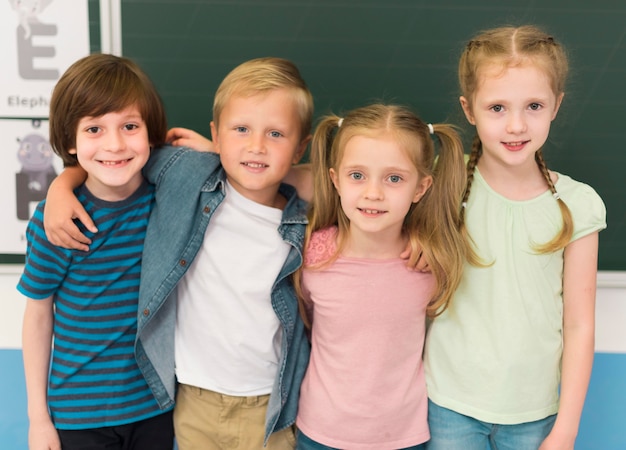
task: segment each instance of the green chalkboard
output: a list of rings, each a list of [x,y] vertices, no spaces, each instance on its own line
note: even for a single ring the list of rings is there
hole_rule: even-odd
[[[376,100],[394,101],[412,106],[427,122],[449,121],[465,125],[457,100],[456,63],[463,45],[477,31],[499,25],[532,23],[544,27],[566,46],[570,54],[571,73],[564,104],[554,124],[545,152],[549,167],[593,186],[605,201],[608,213],[608,228],[600,233],[600,270],[626,270],[626,197],[622,182],[626,160],[624,122],[626,115],[626,2],[619,0],[548,0],[540,2],[525,2],[506,0],[437,0],[313,0],[131,1],[122,1],[123,53],[138,61],[154,79],[166,104],[171,125],[190,127],[208,135],[213,94],[221,79],[235,66],[245,60],[261,56],[279,56],[289,58],[298,64],[315,97],[317,116],[331,111],[338,112]],[[467,140],[473,131],[467,129]]]
[[[508,0],[443,0],[433,1],[411,0],[185,0],[122,0],[122,39],[124,55],[135,59],[153,78],[166,104],[170,125],[189,127],[208,135],[213,93],[224,76],[239,63],[259,56],[278,56],[291,59],[299,66],[315,97],[316,113],[339,112],[377,100],[402,103],[411,106],[426,120],[432,122],[450,121],[465,126],[457,100],[456,63],[464,43],[479,30],[507,24],[516,25],[531,23],[544,27],[566,46],[570,54],[571,74],[564,103],[553,127],[545,152],[549,167],[593,186],[605,201],[608,213],[608,228],[600,233],[600,270],[626,270],[626,197],[622,184],[626,153],[622,148],[626,138],[623,122],[626,117],[626,2],[619,0],[547,0],[540,2],[524,2]],[[466,139],[470,140],[472,130],[466,127]]]

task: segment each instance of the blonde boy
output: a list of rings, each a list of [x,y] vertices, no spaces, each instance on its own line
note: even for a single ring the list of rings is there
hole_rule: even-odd
[[[175,432],[180,449],[236,448],[246,450],[261,448],[286,449],[295,447],[294,426],[300,384],[308,362],[309,346],[297,308],[297,303],[290,276],[302,263],[301,250],[306,222],[306,205],[292,187],[281,183],[292,165],[299,161],[309,141],[313,109],[312,97],[296,66],[280,58],[260,58],[241,64],[225,78],[216,92],[211,130],[217,155],[170,147],[155,150],[146,167],[145,176],[156,185],[156,203],[152,211],[145,242],[136,351],[138,362],[163,409],[173,405],[176,385]],[[82,211],[71,213],[84,219]]]

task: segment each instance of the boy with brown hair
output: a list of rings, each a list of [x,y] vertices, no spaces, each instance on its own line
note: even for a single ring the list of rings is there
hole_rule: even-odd
[[[144,268],[141,283],[137,359],[162,408],[174,403],[174,389],[178,380],[174,426],[180,450],[233,447],[245,450],[260,448],[289,449],[295,446],[294,428],[300,384],[309,360],[309,348],[290,275],[302,264],[302,245],[306,223],[306,203],[300,200],[292,187],[282,183],[292,165],[300,160],[310,139],[313,99],[295,64],[282,58],[260,58],[243,63],[227,75],[216,92],[211,130],[215,149],[220,155],[170,147],[155,150],[144,171],[149,181],[156,185],[156,202],[149,223],[144,252]],[[90,220],[76,208],[66,206],[63,211],[56,211],[55,218],[78,217],[87,225]],[[54,208],[61,208],[67,201],[67,192],[56,199]],[[70,225],[64,233],[84,241]],[[81,246],[66,239],[66,245]]]
[[[27,227],[27,250],[25,266],[17,288],[27,299],[23,328],[23,355],[28,397],[29,449],[65,449],[171,449],[174,442],[171,405],[160,406],[143,376],[134,353],[143,244],[155,190],[145,181],[141,171],[148,159],[151,147],[163,144],[167,129],[166,117],[160,97],[146,74],[131,60],[111,55],[94,54],[76,61],[60,78],[52,94],[50,109],[50,144],[67,166],[80,164],[88,175],[75,191],[79,202],[98,223],[101,229],[92,238],[91,250],[86,253],[57,248],[45,238],[43,222],[43,202],[39,204]]]

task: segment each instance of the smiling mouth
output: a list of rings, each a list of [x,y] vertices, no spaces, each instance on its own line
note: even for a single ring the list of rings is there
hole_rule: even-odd
[[[258,169],[259,168],[265,168],[269,166],[267,164],[251,162],[242,162],[241,164],[247,167]]]
[[[358,208],[357,209],[361,212],[371,215],[377,215],[384,214],[386,211],[374,209]]]
[[[105,161],[103,160],[97,161],[101,164],[107,166],[114,166],[124,164],[132,160],[132,158],[128,158],[130,159],[126,159],[117,161]]]
[[[520,148],[524,146],[530,142],[529,140],[524,140],[524,141],[504,142],[502,142],[503,145],[510,148]]]

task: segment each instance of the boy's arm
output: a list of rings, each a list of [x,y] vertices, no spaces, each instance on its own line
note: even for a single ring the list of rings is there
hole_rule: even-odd
[[[43,300],[27,299],[23,323],[22,338],[23,357],[27,392],[29,427],[28,441],[30,450],[61,450],[59,437],[48,412],[47,391],[53,330],[53,298],[49,297]]]
[[[200,134],[190,129],[178,127],[169,129],[166,136],[166,142],[167,142],[174,146],[179,146],[188,147],[200,151],[215,152],[213,142]]]
[[[284,182],[293,186],[301,199],[307,202],[311,202],[313,195],[313,177],[311,165],[310,163],[294,165],[283,180]]]
[[[72,219],[76,218],[90,231],[96,232],[97,228],[72,191],[86,180],[86,173],[80,166],[66,167],[63,172],[56,177],[48,189],[44,211],[44,226],[47,238],[52,244],[67,248],[88,251],[91,241],[76,226]]]

